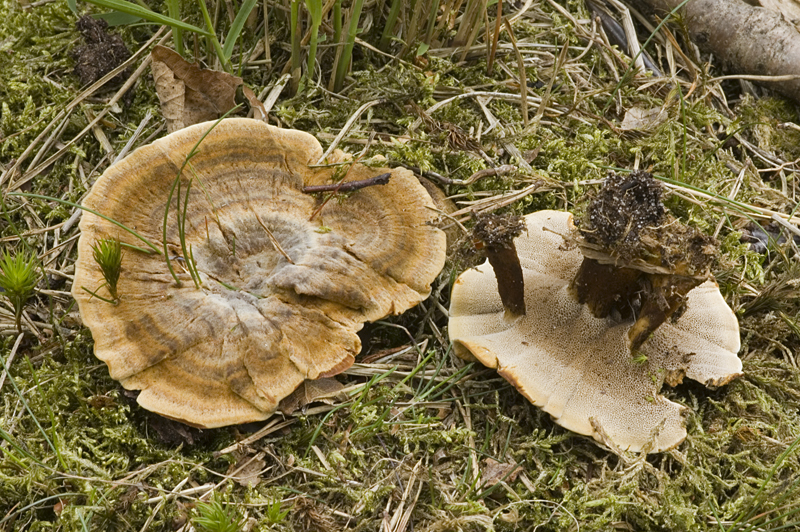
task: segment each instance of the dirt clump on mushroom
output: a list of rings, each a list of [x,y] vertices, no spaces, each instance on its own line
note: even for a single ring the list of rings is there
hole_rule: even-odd
[[[578,223],[576,239],[584,256],[583,262],[570,287],[579,302],[587,305],[598,318],[612,316],[619,320],[636,319],[637,323],[631,330],[633,349],[637,349],[659,325],[671,317],[678,317],[685,307],[688,292],[710,278],[710,268],[718,256],[718,244],[714,238],[684,224],[668,213],[662,202],[663,186],[648,173],[639,171],[624,175],[610,174]]]

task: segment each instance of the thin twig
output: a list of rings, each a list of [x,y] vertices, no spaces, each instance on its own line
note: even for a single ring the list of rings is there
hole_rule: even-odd
[[[377,99],[366,103],[359,107],[348,120],[334,140],[328,148],[318,160],[315,165],[321,165],[336,148],[341,141],[347,134],[354,123],[360,118],[361,114],[371,107],[383,102],[385,100]]]
[[[316,185],[306,186],[302,188],[302,192],[310,194],[315,193],[327,192],[340,193],[346,193],[377,185],[387,185],[392,173],[385,173],[374,177],[366,179],[347,182],[342,182],[324,185]]]
[[[279,97],[287,83],[291,79],[291,75],[287,73],[282,76],[276,81],[272,87],[267,87],[259,96],[259,100],[264,97],[264,96],[269,89],[269,94],[266,98],[263,103],[266,113],[269,113]]]
[[[174,497],[180,489],[184,485],[190,480],[190,476],[188,476],[178,483],[169,495],[162,496],[160,500],[157,505],[149,516],[142,528],[141,532],[148,530],[150,525],[166,502],[168,498]]]
[[[518,65],[518,73],[520,93],[521,112],[523,120],[523,127],[527,129],[529,122],[527,92],[527,78],[524,61],[523,57],[517,45],[517,41],[511,24],[507,19],[504,23],[517,59]],[[553,78],[555,78],[555,70],[554,74]]]
[[[297,420],[295,419],[286,420],[282,421],[277,418],[272,420],[260,430],[244,439],[234,444],[214,453],[215,457],[237,451],[239,451],[266,436],[272,433],[294,424]]]

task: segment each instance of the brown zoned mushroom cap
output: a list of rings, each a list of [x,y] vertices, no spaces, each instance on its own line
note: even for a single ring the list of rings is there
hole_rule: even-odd
[[[663,383],[678,384],[684,375],[709,386],[720,386],[740,375],[742,365],[736,354],[740,346],[738,322],[713,281],[705,282],[689,293],[686,311],[676,322],[662,324],[639,350],[648,360],[636,362],[630,351],[628,333],[633,321],[618,323],[609,318],[596,319],[586,305],[579,305],[569,293],[569,286],[584,257],[576,246],[568,250],[563,237],[573,230],[571,214],[563,212],[541,211],[526,216],[527,231],[515,240],[524,274],[527,314],[515,320],[505,319],[493,271],[487,262],[475,269],[464,272],[455,282],[450,310],[449,335],[459,356],[477,359],[486,366],[494,368],[534,404],[550,414],[557,423],[571,430],[631,451],[662,451],[675,447],[687,437],[683,416],[685,408],[658,395]]]
[[[175,177],[193,146],[211,129],[183,174],[182,193],[193,175],[185,232],[203,284],[198,290],[184,268],[174,200],[169,215],[167,239],[172,262],[182,282],[179,287],[169,273],[163,256],[124,249],[118,306],[90,296],[84,288],[106,295],[100,270],[93,259],[91,246],[104,237],[143,247],[142,241],[98,216],[84,211],[73,292],[85,324],[92,330],[96,356],[107,363],[112,377],[129,389],[142,389],[138,402],[149,410],[201,427],[215,427],[264,419],[304,380],[334,375],[349,367],[361,346],[356,333],[365,322],[405,311],[428,296],[431,283],[444,265],[445,234],[430,225],[432,201],[411,172],[401,169],[373,169],[354,164],[346,181],[365,179],[391,170],[389,185],[369,187],[332,200],[311,220],[320,198],[300,191],[303,186],[329,184],[334,168],[308,168],[323,154],[318,141],[307,133],[276,128],[251,119],[227,119],[212,129],[212,121],[186,128],[142,148],[107,170],[97,182],[83,204],[121,223],[161,246],[166,202]],[[292,264],[273,245],[265,228],[269,229]]]

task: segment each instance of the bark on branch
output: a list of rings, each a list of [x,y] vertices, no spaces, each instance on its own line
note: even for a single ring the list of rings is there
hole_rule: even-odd
[[[800,101],[800,32],[777,12],[764,8],[751,6],[740,0],[690,0],[683,9],[683,16],[687,23],[691,39],[698,45],[701,51],[713,53],[723,68],[734,73],[767,76],[778,76],[797,75],[797,79],[758,82],[796,101]],[[682,0],[636,0],[640,4],[645,5],[662,17],[680,4]]]

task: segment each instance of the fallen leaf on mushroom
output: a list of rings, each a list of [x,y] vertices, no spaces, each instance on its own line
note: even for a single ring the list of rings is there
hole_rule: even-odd
[[[605,271],[623,261],[620,255],[607,256],[575,228],[570,213],[543,210],[525,217],[526,229],[515,241],[523,271],[527,314],[510,313],[500,298],[494,272],[488,262],[459,276],[453,288],[450,312],[449,335],[457,354],[495,369],[534,404],[550,414],[558,424],[620,450],[656,452],[673,448],[685,439],[684,407],[658,394],[663,384],[677,385],[685,376],[709,386],[721,386],[740,375],[742,366],[737,354],[740,346],[738,323],[707,269],[705,246],[696,247],[689,264],[663,252],[658,265],[629,257],[625,268]],[[636,239],[649,245],[651,233],[643,231]],[[622,186],[646,188],[646,182]],[[599,267],[586,268],[585,263],[598,263]],[[620,244],[616,250],[623,254],[627,250]]]
[[[111,375],[126,388],[142,390],[137,402],[153,412],[199,427],[216,427],[264,419],[305,380],[336,375],[350,366],[361,347],[356,332],[367,322],[403,312],[428,296],[431,283],[444,265],[445,234],[428,223],[433,218],[431,198],[409,170],[373,169],[349,162],[341,151],[330,156],[326,167],[310,167],[323,155],[318,141],[307,133],[276,128],[258,121],[238,118],[190,126],[142,148],[108,169],[98,180],[83,205],[109,219],[84,211],[73,292],[84,322],[92,330],[96,356],[108,365]],[[92,258],[92,244],[103,238],[118,238],[128,248],[123,258],[116,305],[91,294],[103,292],[103,274]],[[321,198],[302,192],[303,186],[329,184],[336,169],[350,166],[345,181],[363,180],[390,171],[389,184],[360,189],[321,208]],[[148,247],[108,219],[121,223],[160,248],[166,239],[166,255],[135,250],[129,246]],[[168,198],[179,174],[181,187],[166,210]],[[186,164],[187,156],[199,141],[198,151]],[[179,282],[169,272],[167,257]]]

